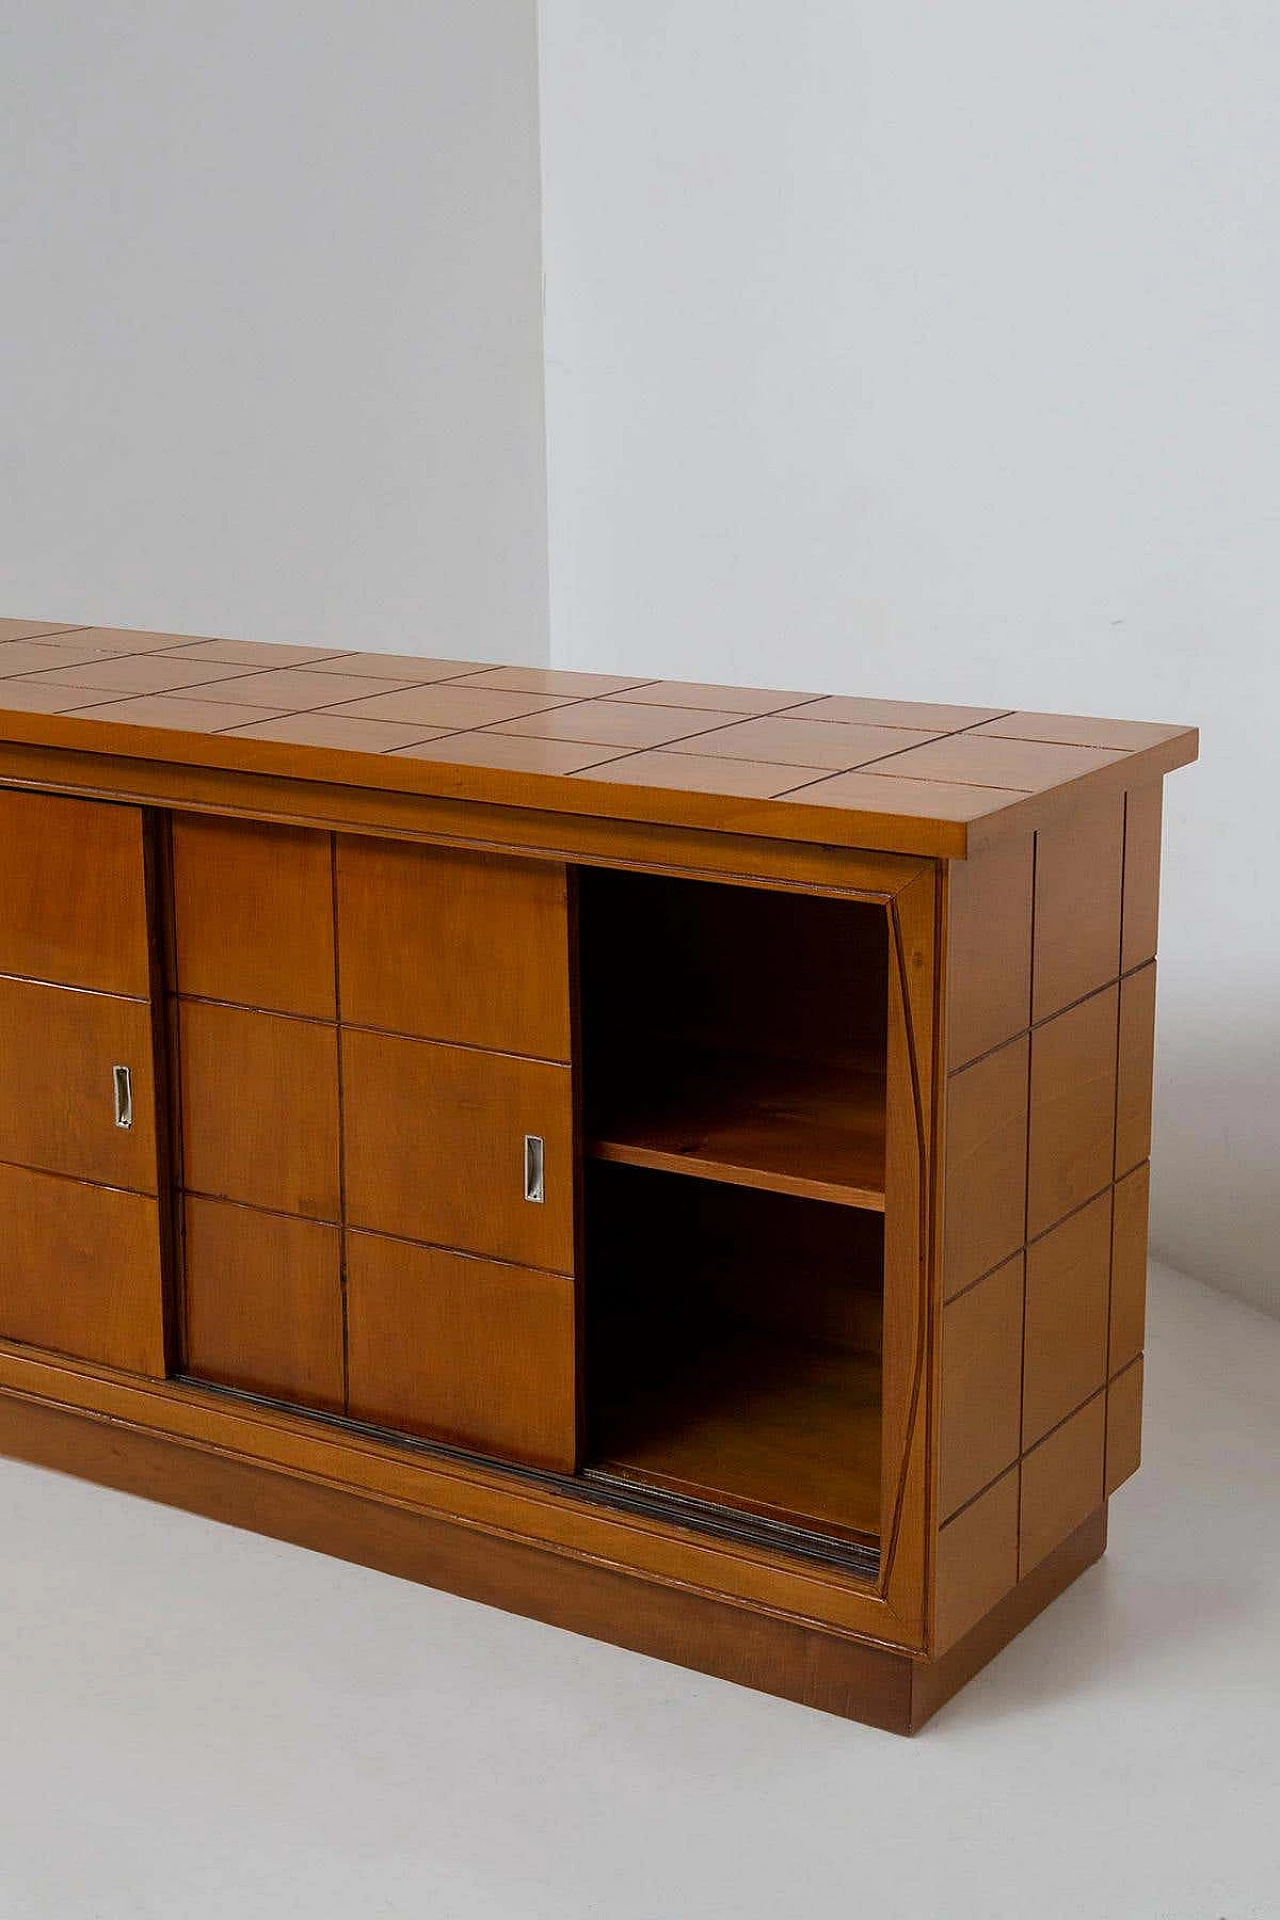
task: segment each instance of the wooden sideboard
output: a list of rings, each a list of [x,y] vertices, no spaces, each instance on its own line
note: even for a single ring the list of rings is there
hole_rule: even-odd
[[[0,1450],[450,1590],[903,1733],[916,1727],[1105,1549],[1108,1498],[1138,1465],[1162,777],[1197,755],[1191,728],[703,685],[8,620],[0,623],[0,1214]]]

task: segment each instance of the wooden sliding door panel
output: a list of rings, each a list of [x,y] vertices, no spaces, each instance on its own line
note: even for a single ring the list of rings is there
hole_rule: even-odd
[[[183,1002],[179,1011],[183,1186],[189,1191],[330,1222],[340,1219],[337,1041],[335,1027],[225,1006]]]
[[[145,998],[151,993],[142,812],[138,808],[14,790],[0,790],[0,852],[4,873],[4,903],[0,918],[0,972],[99,991]]]
[[[349,1331],[350,1410],[353,1417],[549,1469],[573,1472],[576,1465],[575,1307],[573,1282],[565,1277],[355,1232],[347,1236]]]
[[[570,1038],[567,885],[564,865],[340,835],[337,842],[337,890],[342,1012],[344,1022],[563,1062],[569,1060]]]
[[[571,1076],[567,1067],[356,1030],[343,1030],[342,1041],[347,1220],[354,1226],[561,1272],[573,1270],[573,1139]],[[543,1142],[543,1200],[525,1199],[526,1139],[530,1135]]]
[[[147,1003],[34,982],[0,978],[0,1159],[101,1184],[155,1194],[157,1186],[151,1015]],[[128,1068],[132,1094],[132,1125],[116,1125],[115,1068]]]
[[[177,985],[180,993],[333,1021],[336,1016],[331,838],[327,833],[214,817],[179,815],[172,826],[172,886]]]
[[[160,1377],[166,1372],[158,1203],[154,1198],[0,1164],[0,1228],[5,1251],[0,1263],[0,1337],[62,1352],[96,1363]]]
[[[344,1406],[343,1332],[340,1229],[312,1221],[267,1214],[222,1202],[187,1196],[185,1203],[185,1371],[196,1377],[341,1414]]]

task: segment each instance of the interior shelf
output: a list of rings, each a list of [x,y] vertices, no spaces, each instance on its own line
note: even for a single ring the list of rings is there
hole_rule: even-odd
[[[811,1062],[762,1059],[731,1059],[699,1058],[654,1086],[628,1088],[626,1109],[603,1111],[587,1150],[594,1159],[694,1176],[878,1212],[884,1212],[884,1074],[850,1069],[835,1074]]]
[[[822,1344],[782,1340],[766,1331],[739,1327],[719,1330],[716,1337],[667,1355],[661,1370],[630,1375],[630,1387],[613,1396],[594,1433],[594,1467],[646,1486],[852,1540],[875,1541],[880,1531],[880,1357]]]

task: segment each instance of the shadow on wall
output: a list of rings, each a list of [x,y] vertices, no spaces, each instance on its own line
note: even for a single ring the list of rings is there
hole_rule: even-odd
[[[1158,1011],[1157,1064],[1152,1179],[1151,1247],[1153,1255],[1237,1295],[1270,1313],[1280,1315],[1280,1003],[1274,978],[1222,978],[1214,982],[1163,981]]]

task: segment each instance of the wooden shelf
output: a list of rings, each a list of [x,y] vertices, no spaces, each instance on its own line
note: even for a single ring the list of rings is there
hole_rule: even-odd
[[[881,1378],[879,1357],[816,1344],[788,1341],[773,1333],[739,1326],[725,1329],[723,1339],[653,1355],[652,1366],[628,1368],[616,1377],[607,1404],[598,1410],[592,1437],[592,1467],[639,1484],[850,1540],[876,1542],[880,1529]]]
[[[645,1086],[627,1112],[611,1112],[587,1145],[592,1158],[772,1191],[882,1213],[885,1207],[884,1142],[885,1084],[883,1076],[863,1071],[835,1071],[804,1063],[757,1059],[730,1063],[714,1057],[698,1061],[662,1084]]]

